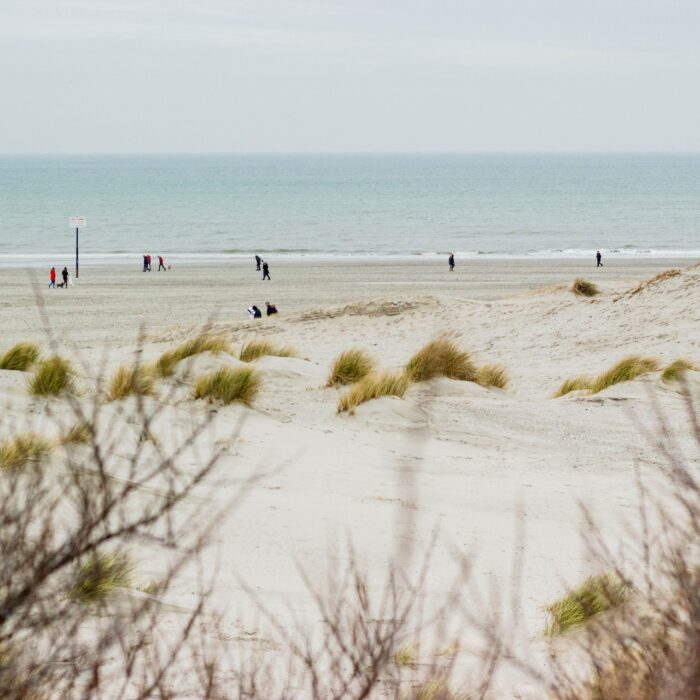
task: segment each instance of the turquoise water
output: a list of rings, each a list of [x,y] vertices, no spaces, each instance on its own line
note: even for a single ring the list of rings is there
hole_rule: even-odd
[[[599,248],[609,255],[700,256],[700,154],[662,155],[354,155],[88,156],[0,156],[0,264],[70,260],[74,243],[67,217],[75,213],[87,216],[87,227],[81,235],[81,255],[88,260],[134,259],[146,251],[177,259],[214,258],[261,253],[265,255],[374,256],[436,255],[455,250],[460,255],[578,257]]]

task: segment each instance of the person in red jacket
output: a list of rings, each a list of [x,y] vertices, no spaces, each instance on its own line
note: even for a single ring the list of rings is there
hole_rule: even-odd
[[[167,271],[167,270],[164,264],[164,260],[162,256],[158,255],[159,264],[158,271],[161,271],[161,268],[163,271]]]
[[[56,271],[54,266],[50,270],[50,282],[49,287],[51,288],[55,288],[56,286]]]

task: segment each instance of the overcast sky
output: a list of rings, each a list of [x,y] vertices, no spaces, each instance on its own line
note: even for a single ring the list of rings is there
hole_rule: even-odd
[[[700,0],[0,0],[0,153],[385,151],[700,150]]]

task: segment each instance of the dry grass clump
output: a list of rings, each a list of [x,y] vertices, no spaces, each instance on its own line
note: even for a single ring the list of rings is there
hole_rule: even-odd
[[[548,606],[547,611],[551,618],[546,630],[547,635],[562,634],[573,628],[577,627],[603,612],[620,606],[626,601],[629,595],[629,587],[615,575],[607,574],[601,574],[590,577],[579,586],[568,592],[563,598]]]
[[[60,440],[60,444],[64,445],[75,444],[86,444],[90,442],[93,436],[92,428],[89,423],[82,421],[77,423],[61,436]]]
[[[131,586],[132,574],[132,567],[127,557],[123,554],[115,554],[103,555],[97,554],[92,556],[80,566],[76,573],[73,588],[74,596],[84,602],[91,603],[103,601],[117,588],[125,588]]]
[[[136,395],[149,396],[153,394],[154,386],[154,378],[151,372],[146,368],[140,365],[134,366],[122,366],[117,369],[111,379],[107,398],[111,401],[122,399],[131,395]]]
[[[247,343],[241,348],[239,357],[242,362],[249,362],[263,356],[292,357],[296,357],[297,353],[294,349],[288,346],[279,346],[269,341],[260,339],[262,340],[254,340]]]
[[[194,387],[194,399],[206,398],[211,401],[220,401],[227,404],[238,401],[250,406],[259,391],[261,382],[259,373],[251,368],[223,368],[198,378]]]
[[[405,367],[405,371],[409,379],[416,382],[428,380],[437,376],[443,376],[459,380],[474,381],[477,375],[477,371],[467,352],[460,349],[453,339],[447,336],[442,336],[432,340],[411,357]]]
[[[8,350],[5,353],[0,359],[0,370],[4,370],[27,371],[39,359],[40,351],[38,344],[30,342],[21,342],[16,344]]]
[[[73,381],[75,373],[70,363],[63,357],[56,355],[42,361],[36,368],[33,376],[29,384],[30,393],[39,396],[57,396],[65,392],[69,392],[73,390]]]
[[[403,397],[409,385],[409,378],[403,373],[384,372],[377,374],[370,374],[365,377],[340,398],[337,408],[338,413],[348,411],[352,415],[357,406],[370,400],[385,396],[394,396]]]
[[[30,432],[22,435],[6,439],[0,446],[0,467],[5,470],[9,470],[20,469],[30,462],[36,462],[50,454],[53,448],[52,443],[36,433]]]
[[[510,382],[507,370],[503,365],[493,364],[489,364],[478,368],[475,380],[478,384],[484,387],[494,387],[505,390]]]
[[[555,394],[554,398],[563,396],[573,391],[585,390],[592,394],[597,393],[616,384],[632,380],[641,375],[660,370],[659,361],[655,358],[632,355],[622,359],[610,369],[595,378],[580,376],[565,380]]]
[[[205,352],[223,352],[230,353],[231,349],[230,342],[223,336],[201,335],[182,344],[173,350],[164,352],[156,363],[155,369],[158,374],[163,377],[167,377],[172,375],[177,364],[182,360],[195,355]]]
[[[416,664],[416,659],[417,649],[415,644],[410,644],[401,647],[394,652],[394,661],[396,665],[401,668],[415,668]]]
[[[327,382],[327,386],[333,386],[353,384],[359,381],[371,373],[375,370],[375,360],[365,351],[358,348],[354,348],[343,352],[335,358]]]
[[[589,377],[583,376],[579,376],[565,380],[557,391],[553,396],[555,398],[562,396],[574,391],[584,390],[589,391],[593,382]]]
[[[693,371],[697,370],[697,366],[685,359],[677,359],[665,368],[661,376],[663,381],[667,382],[681,379],[686,371]]]
[[[591,297],[600,293],[600,291],[596,285],[582,278],[576,278],[572,285],[571,290],[574,294],[582,296]]]
[[[641,375],[652,372],[658,371],[660,367],[659,361],[655,358],[634,355],[623,358],[610,369],[597,377],[593,382],[590,388],[591,393],[596,393],[616,384],[632,380]]]

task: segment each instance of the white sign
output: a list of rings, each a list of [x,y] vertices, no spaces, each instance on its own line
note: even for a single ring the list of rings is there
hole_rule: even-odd
[[[69,223],[71,228],[81,228],[81,229],[86,227],[86,218],[83,216],[71,216],[69,219]]]

